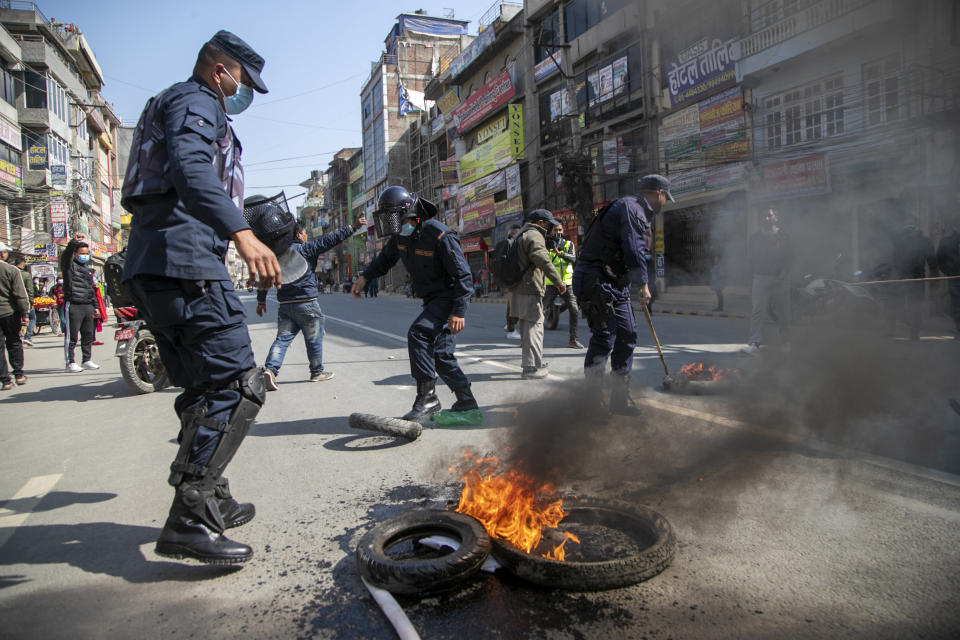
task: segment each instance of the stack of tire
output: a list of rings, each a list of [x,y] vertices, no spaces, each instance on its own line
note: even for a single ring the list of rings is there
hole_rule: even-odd
[[[529,554],[502,540],[490,538],[480,522],[469,516],[439,509],[418,509],[380,523],[362,537],[355,553],[360,574],[370,583],[396,594],[411,595],[428,595],[452,589],[474,578],[490,554],[506,570],[515,576],[540,586],[577,591],[598,591],[629,586],[656,576],[672,563],[676,550],[676,541],[669,522],[658,513],[645,507],[620,503],[585,499],[565,500],[566,521],[589,521],[613,528],[629,527],[635,536],[646,544],[643,548],[628,556],[597,561],[557,561]],[[390,549],[411,540],[416,547],[419,540],[438,535],[458,540],[459,547],[442,554],[390,555]]]

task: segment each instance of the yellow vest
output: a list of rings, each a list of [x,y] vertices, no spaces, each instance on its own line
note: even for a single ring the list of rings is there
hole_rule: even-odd
[[[558,253],[574,253],[574,248],[572,244],[569,240],[562,239],[558,247],[550,250],[551,261],[557,269],[565,286],[572,286],[573,264],[562,258]],[[545,285],[554,285],[549,277],[545,277]]]

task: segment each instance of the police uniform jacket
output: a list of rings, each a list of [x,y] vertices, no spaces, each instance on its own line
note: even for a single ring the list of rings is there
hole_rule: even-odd
[[[283,283],[281,287],[277,292],[277,299],[279,303],[299,302],[313,300],[318,297],[317,278],[315,271],[319,256],[348,238],[354,231],[353,226],[344,226],[336,231],[305,243],[294,242],[291,247],[302,255],[307,262],[309,267],[307,273],[299,279],[292,283]],[[265,303],[268,290],[258,290],[257,295],[258,303]]]
[[[471,272],[465,258],[458,238],[449,227],[432,218],[422,222],[418,231],[408,237],[393,234],[381,251],[362,274],[367,281],[383,276],[400,260],[410,275],[415,295],[428,303],[435,299],[446,298],[452,301],[451,315],[464,317],[473,292]]]
[[[638,287],[647,284],[648,278],[645,254],[650,241],[650,219],[654,212],[643,196],[627,196],[616,201],[593,221],[581,245],[574,273],[583,275],[592,274],[598,276],[602,284],[615,285],[618,277]],[[626,285],[621,283],[616,287],[625,289]]]
[[[249,228],[242,214],[243,172],[240,162],[241,147],[214,92],[196,75],[186,81],[175,84],[148,101],[135,131],[123,189],[121,205],[133,214],[124,273],[125,281],[139,274],[146,274],[193,280],[230,280],[224,263],[230,234]]]

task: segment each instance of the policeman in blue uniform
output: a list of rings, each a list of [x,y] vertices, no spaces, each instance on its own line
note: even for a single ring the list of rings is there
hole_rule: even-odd
[[[660,175],[652,174],[641,178],[638,195],[620,198],[599,213],[588,229],[583,241],[573,275],[573,288],[592,332],[585,359],[585,372],[590,376],[602,374],[609,356],[613,375],[610,402],[610,412],[621,415],[638,415],[638,410],[629,395],[629,383],[634,349],[638,340],[630,296],[630,285],[638,288],[638,303],[645,305],[650,299],[645,251],[650,243],[651,216],[660,211],[667,200],[673,201],[669,180]]]
[[[180,422],[180,448],[171,467],[170,484],[176,487],[174,501],[156,546],[157,554],[179,558],[187,557],[214,564],[243,563],[253,555],[250,546],[227,539],[223,530],[246,523],[254,517],[254,506],[233,500],[224,472],[265,400],[262,373],[256,368],[243,308],[224,263],[229,240],[264,287],[281,284],[281,267],[274,252],[256,238],[242,215],[243,173],[240,163],[241,148],[226,115],[241,113],[253,99],[254,92],[267,93],[260,75],[265,61],[248,44],[230,32],[220,31],[201,48],[191,77],[168,88],[149,100],[136,128],[122,192],[122,206],[133,214],[123,279],[157,339],[160,355],[174,385],[184,388],[174,403]]]
[[[455,337],[465,326],[465,313],[473,291],[471,273],[457,236],[451,229],[434,218],[438,210],[432,202],[414,196],[401,186],[390,186],[381,194],[374,217],[377,232],[380,237],[390,236],[382,250],[352,286],[352,294],[359,299],[366,281],[386,275],[399,259],[410,274],[415,295],[423,299],[423,310],[408,330],[408,349],[412,374],[417,384],[417,395],[412,409],[402,418],[413,421],[422,421],[442,409],[435,391],[435,382],[438,375],[454,393],[457,399],[451,411],[464,411],[478,408],[467,377],[460,368],[454,355]]]

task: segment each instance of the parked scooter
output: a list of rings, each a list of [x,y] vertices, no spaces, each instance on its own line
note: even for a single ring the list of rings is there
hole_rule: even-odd
[[[569,306],[565,297],[560,295],[555,285],[547,285],[544,300],[544,325],[547,330],[553,330],[557,329],[560,319],[567,310]]]
[[[140,394],[161,390],[170,384],[167,372],[161,360],[155,337],[147,328],[144,320],[140,318],[135,306],[114,308],[117,319],[115,338],[117,344],[115,354],[119,359],[122,376],[131,389]]]

